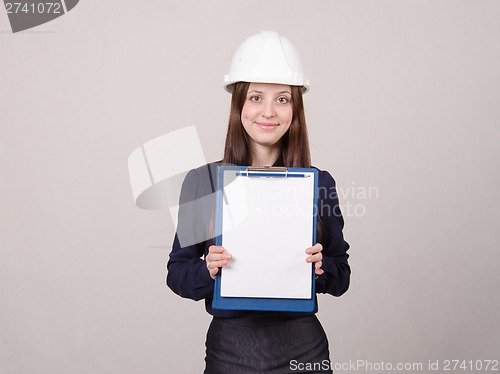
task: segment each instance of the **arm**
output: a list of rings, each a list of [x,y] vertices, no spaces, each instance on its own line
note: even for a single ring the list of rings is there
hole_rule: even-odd
[[[320,241],[323,245],[322,256],[322,268],[325,272],[316,279],[316,292],[321,293],[327,293],[335,296],[339,296],[346,292],[349,287],[350,277],[351,272],[349,267],[347,250],[349,249],[349,244],[344,240],[342,230],[344,225],[344,221],[340,210],[338,198],[335,186],[335,181],[329,173],[325,171],[320,171],[319,178],[318,205],[318,211],[321,221],[322,228]]]
[[[198,300],[211,296],[214,288],[214,282],[210,275],[205,262],[202,258],[206,253],[210,240],[208,236],[210,229],[210,219],[212,212],[209,204],[213,199],[213,194],[211,190],[211,183],[204,178],[204,173],[200,173],[199,169],[189,171],[183,183],[179,205],[178,225],[169,259],[167,266],[167,284],[174,292],[182,297]]]

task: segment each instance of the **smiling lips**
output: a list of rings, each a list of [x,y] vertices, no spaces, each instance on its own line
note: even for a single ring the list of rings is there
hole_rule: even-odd
[[[279,126],[279,124],[275,123],[255,122],[261,128],[265,130],[271,130]]]

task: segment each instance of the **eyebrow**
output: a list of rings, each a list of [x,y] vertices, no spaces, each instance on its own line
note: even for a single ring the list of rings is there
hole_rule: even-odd
[[[248,91],[248,93],[254,93],[263,94],[263,92],[258,90],[251,90],[253,91]],[[275,95],[278,95],[286,93],[291,95],[291,93],[292,92],[284,90],[286,91],[283,91],[279,92]]]

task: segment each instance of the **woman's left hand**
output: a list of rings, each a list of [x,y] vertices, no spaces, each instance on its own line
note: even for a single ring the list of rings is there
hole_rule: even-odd
[[[315,274],[317,275],[321,275],[325,272],[323,271],[325,270],[321,269],[322,263],[322,257],[323,259],[322,252],[321,254],[323,248],[321,244],[317,242],[314,246],[307,248],[305,252],[310,255],[305,260],[310,263],[315,263]]]

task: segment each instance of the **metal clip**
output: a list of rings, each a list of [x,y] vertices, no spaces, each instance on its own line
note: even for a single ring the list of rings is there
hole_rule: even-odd
[[[250,177],[254,177],[269,178],[278,176],[278,174],[285,174],[281,176],[287,178],[288,176],[288,169],[285,167],[270,167],[272,166],[259,167],[249,166],[246,170],[246,175],[244,176]]]

